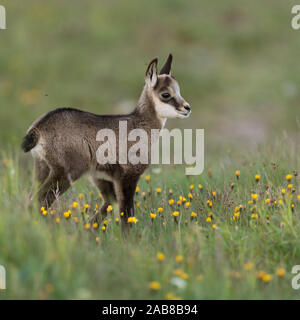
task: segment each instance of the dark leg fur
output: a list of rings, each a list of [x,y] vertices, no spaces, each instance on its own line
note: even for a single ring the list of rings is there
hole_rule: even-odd
[[[99,190],[103,198],[104,203],[103,204],[100,210],[100,216],[99,218],[99,213],[96,213],[92,218],[92,222],[96,221],[96,222],[100,223],[100,219],[101,220],[107,216],[107,209],[108,205],[112,204],[116,199],[116,196],[113,184],[112,182],[100,179],[94,179],[94,182]]]
[[[122,229],[123,233],[127,233],[129,229],[129,225],[128,220],[129,217],[133,217],[135,213],[134,206],[134,199],[135,191],[138,180],[139,179],[134,179],[131,177],[127,178],[124,178],[120,181],[115,182],[115,188],[118,201],[120,210],[120,214],[121,213],[123,212],[123,216],[121,216],[122,225]]]

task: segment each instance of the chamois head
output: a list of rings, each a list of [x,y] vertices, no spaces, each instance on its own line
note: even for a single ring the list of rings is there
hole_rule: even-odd
[[[149,96],[152,100],[158,117],[162,119],[171,118],[186,118],[191,114],[191,109],[189,105],[182,97],[180,93],[180,89],[178,83],[172,75],[171,77],[171,70],[172,56],[170,53],[159,74],[157,72],[157,67],[158,59],[156,58],[151,61],[147,69],[145,78],[146,84],[146,88]]]

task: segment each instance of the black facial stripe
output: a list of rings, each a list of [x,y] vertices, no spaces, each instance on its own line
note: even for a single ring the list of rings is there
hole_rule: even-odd
[[[169,104],[173,106],[177,109],[179,109],[180,105],[176,100],[174,97],[172,98],[168,101],[168,105]]]

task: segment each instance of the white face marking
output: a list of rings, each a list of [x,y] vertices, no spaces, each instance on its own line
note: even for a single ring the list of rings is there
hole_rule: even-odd
[[[172,119],[177,118],[182,119],[186,118],[191,114],[189,113],[187,114],[184,112],[177,111],[173,106],[163,102],[157,97],[154,94],[153,96],[153,100],[155,105],[155,109],[157,114],[160,119]]]

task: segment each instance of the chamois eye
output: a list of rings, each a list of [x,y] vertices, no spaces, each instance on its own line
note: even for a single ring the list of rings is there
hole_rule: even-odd
[[[170,94],[166,92],[167,93],[162,93],[161,96],[165,99],[169,98],[170,96]]]

